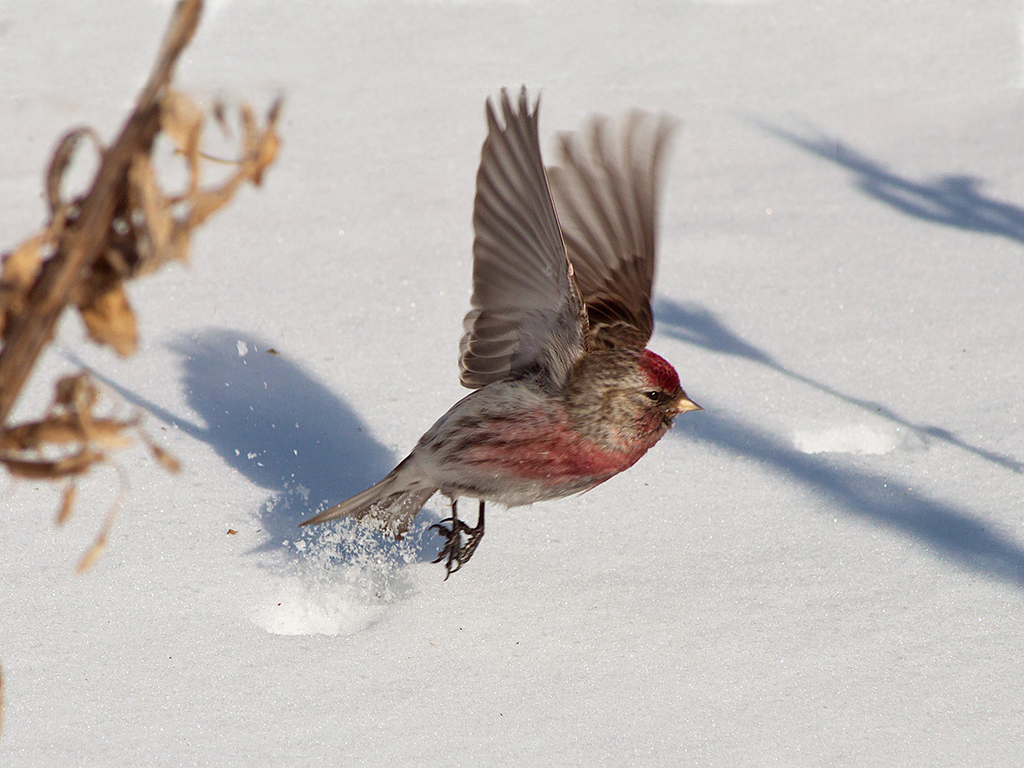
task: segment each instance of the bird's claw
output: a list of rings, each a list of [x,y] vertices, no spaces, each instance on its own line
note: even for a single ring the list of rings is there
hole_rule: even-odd
[[[430,526],[428,530],[437,529],[439,535],[447,540],[432,563],[439,563],[445,560],[446,572],[445,581],[453,573],[459,570],[472,556],[481,541],[484,534],[484,503],[481,501],[478,522],[474,528],[458,518],[454,503],[452,516]],[[463,533],[466,537],[466,542],[462,542]],[[445,527],[446,522],[452,527]]]

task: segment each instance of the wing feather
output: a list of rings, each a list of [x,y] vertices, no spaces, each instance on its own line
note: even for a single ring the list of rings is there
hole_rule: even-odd
[[[590,345],[596,348],[635,344],[645,346],[654,328],[650,304],[656,256],[657,209],[661,170],[667,146],[675,127],[674,119],[633,111],[619,127],[603,116],[594,119],[585,137],[578,134],[563,134],[559,145],[560,163],[547,172],[563,238],[589,318]]]
[[[556,387],[564,383],[574,364],[587,350],[587,321],[583,302],[573,276],[550,194],[539,147],[537,104],[531,112],[524,86],[515,109],[506,90],[501,91],[502,125],[490,100],[487,104],[488,135],[482,148],[473,219],[475,229],[472,308],[466,316],[460,347],[460,380],[470,389],[521,375],[538,375]]]

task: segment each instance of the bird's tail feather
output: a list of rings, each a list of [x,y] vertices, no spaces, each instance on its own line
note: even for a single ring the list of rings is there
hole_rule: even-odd
[[[423,506],[438,489],[420,469],[410,455],[382,480],[373,486],[301,523],[302,526],[317,524],[344,517],[352,517],[398,538],[406,533],[411,523]]]

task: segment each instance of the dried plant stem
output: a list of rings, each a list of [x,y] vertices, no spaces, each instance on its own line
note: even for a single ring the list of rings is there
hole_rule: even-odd
[[[116,211],[117,201],[122,198],[132,160],[140,152],[148,154],[160,126],[158,97],[170,82],[176,60],[195,32],[202,7],[202,0],[185,0],[178,5],[156,65],[137,102],[136,107],[115,143],[104,152],[93,186],[82,201],[80,216],[62,233],[55,256],[47,261],[39,278],[28,295],[29,311],[22,312],[12,319],[0,357],[0,425],[6,422],[39,355],[53,337],[60,315],[70,302],[75,288],[103,252],[103,246]]]
[[[59,379],[51,406],[42,417],[19,424],[7,423],[40,352],[51,342],[63,310],[76,306],[89,339],[127,358],[137,350],[137,321],[124,287],[126,282],[154,271],[170,261],[187,262],[192,232],[228,203],[243,184],[260,185],[281,144],[275,127],[282,107],[278,97],[261,122],[247,103],[238,109],[240,151],[233,172],[216,184],[202,184],[204,112],[191,98],[171,87],[175,63],[194,35],[202,9],[202,0],[182,0],[177,6],[154,67],[116,141],[107,149],[94,129],[79,126],[59,140],[44,178],[50,218],[46,226],[0,258],[0,463],[10,476],[67,482],[57,521],[65,521],[76,503],[75,479],[109,460],[110,452],[132,445],[132,428],[163,468],[176,473],[181,464],[141,430],[140,417],[118,418],[95,409],[101,394],[86,372]],[[61,184],[79,146],[87,138],[100,154],[99,168],[87,193],[70,201],[62,198]],[[167,195],[161,186],[151,154],[161,134],[174,144],[190,178],[185,194]],[[100,556],[121,503],[121,496],[79,568],[83,571]],[[223,104],[216,104],[213,113],[219,126],[226,128]]]

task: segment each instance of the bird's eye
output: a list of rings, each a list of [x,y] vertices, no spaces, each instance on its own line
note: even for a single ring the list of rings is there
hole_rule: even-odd
[[[660,397],[660,392],[653,390],[651,390],[644,393],[645,396],[652,401],[657,401]]]

